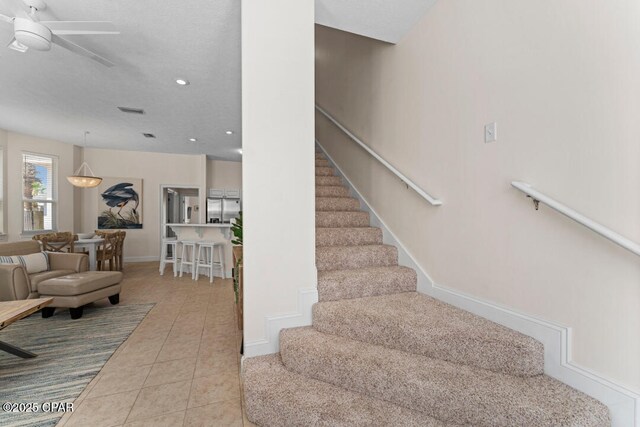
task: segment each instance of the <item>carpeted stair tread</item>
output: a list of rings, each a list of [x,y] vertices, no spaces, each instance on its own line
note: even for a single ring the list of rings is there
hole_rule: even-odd
[[[316,186],[316,187],[321,186],[341,186],[343,185],[341,177],[337,176],[317,176],[317,174],[315,180]]]
[[[329,161],[325,159],[317,159],[316,157],[315,166],[318,167],[329,167],[330,165]]]
[[[335,174],[335,170],[331,167],[315,167],[315,172],[316,176],[334,176]]]
[[[316,246],[344,246],[363,245],[382,244],[383,240],[382,229],[375,227],[360,227],[344,228],[316,228]]]
[[[389,245],[357,245],[355,246],[338,246],[316,247],[316,267],[318,271],[329,270],[355,269],[360,268],[378,266],[390,266],[397,265],[397,247]]]
[[[381,296],[316,303],[313,307],[313,325],[319,331],[430,357],[517,376],[529,376],[542,374],[544,366],[543,345],[532,338],[450,305],[418,293],[410,292]],[[316,248],[318,252],[326,248]]]
[[[316,185],[315,193],[316,197],[351,197],[349,191],[346,187],[338,185],[334,186],[325,185],[325,186],[320,185]]]
[[[349,228],[356,227],[369,227],[369,213],[360,211],[346,211],[344,212],[316,212],[316,227],[329,227],[327,228],[345,227]]]
[[[359,393],[419,411],[439,420],[460,425],[487,426],[559,426],[592,427],[609,425],[608,409],[598,401],[547,376],[518,377],[465,366],[319,332],[311,327],[283,329],[280,335],[280,355],[286,368],[299,374]]]
[[[325,159],[325,157],[323,153],[321,152],[316,152],[315,155],[315,159]]]
[[[261,427],[310,426],[334,427],[369,426],[409,426],[440,427],[447,425],[419,412],[353,392],[330,384],[305,377],[285,369],[278,354],[246,359],[243,366],[244,376],[244,391],[245,407],[248,419]]]
[[[315,202],[316,211],[360,211],[360,204],[358,199],[350,197],[318,197],[316,194],[316,204]]]
[[[358,298],[406,292],[416,292],[417,278],[416,273],[413,269],[401,266],[390,266],[386,267],[371,267],[359,269],[319,271],[317,272],[319,302]]]

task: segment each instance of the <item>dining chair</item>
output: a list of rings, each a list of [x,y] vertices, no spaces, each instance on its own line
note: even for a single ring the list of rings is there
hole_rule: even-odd
[[[95,233],[105,240],[98,246],[96,252],[97,270],[102,271],[106,270],[106,263],[109,262],[109,269],[110,271],[114,270],[116,259],[116,249],[118,241],[118,235],[114,232],[107,232],[97,231]]]
[[[32,239],[40,242],[42,246],[42,251],[55,252],[65,252],[74,253],[74,242],[78,239],[77,235],[70,232],[53,232],[51,233],[45,233],[34,235]]]
[[[124,263],[123,262],[123,253],[124,243],[126,236],[126,231],[119,231],[115,233],[118,237],[117,243],[115,251],[115,260],[116,270],[121,271],[123,270]]]

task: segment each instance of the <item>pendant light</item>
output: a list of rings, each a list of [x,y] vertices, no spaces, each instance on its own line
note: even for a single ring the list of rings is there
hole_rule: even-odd
[[[74,186],[82,188],[90,188],[98,186],[102,181],[102,177],[96,177],[92,170],[86,162],[83,162],[73,175],[67,177],[67,180]],[[85,130],[84,135],[84,147],[86,147],[86,139],[89,132]]]

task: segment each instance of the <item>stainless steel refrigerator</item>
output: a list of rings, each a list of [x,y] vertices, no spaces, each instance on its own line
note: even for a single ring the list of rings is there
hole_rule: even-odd
[[[229,223],[231,219],[238,217],[241,209],[240,198],[223,198],[222,201],[222,219],[224,223]]]
[[[221,223],[223,218],[222,213],[222,199],[216,198],[207,198],[207,214],[206,223]]]
[[[237,218],[241,209],[241,203],[239,198],[207,198],[207,223],[229,223],[232,218]]]

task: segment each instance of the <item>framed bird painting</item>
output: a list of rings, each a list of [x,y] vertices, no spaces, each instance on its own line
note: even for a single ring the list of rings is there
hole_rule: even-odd
[[[104,178],[98,188],[98,229],[140,229],[143,227],[142,218],[142,179],[136,178]]]

